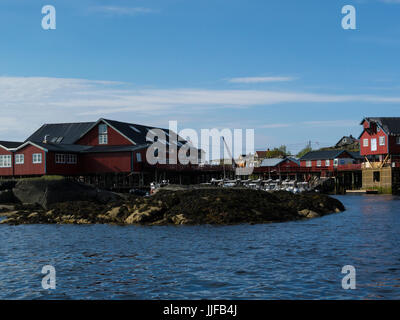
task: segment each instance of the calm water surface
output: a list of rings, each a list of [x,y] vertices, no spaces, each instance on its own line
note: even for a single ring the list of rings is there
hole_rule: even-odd
[[[0,225],[0,298],[7,299],[218,299],[400,299],[400,202],[398,197],[373,195],[369,196],[343,196],[337,197],[346,205],[346,212],[307,221],[264,225],[214,226],[150,227],[94,225],[88,226],[32,225],[12,226]],[[42,266],[52,264],[57,270],[57,289],[50,292],[41,288]],[[343,290],[341,286],[341,270],[344,265],[354,265],[357,271],[357,290]]]

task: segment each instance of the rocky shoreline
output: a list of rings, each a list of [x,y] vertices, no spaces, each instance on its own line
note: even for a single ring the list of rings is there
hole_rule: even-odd
[[[130,195],[122,195],[101,190],[74,182],[65,180],[57,181],[30,180],[17,182],[12,188],[6,189],[0,184],[0,214],[5,217],[0,223],[12,225],[27,224],[107,224],[130,225],[134,224],[145,225],[197,225],[201,224],[226,225],[248,223],[253,224],[302,220],[319,217],[332,213],[337,213],[346,210],[341,202],[326,195],[315,193],[308,193],[296,195],[288,192],[280,192],[270,193],[263,191],[244,189],[233,189],[207,187],[203,188],[161,189],[155,194],[150,197],[142,197]],[[7,194],[7,201],[1,200],[3,194]],[[11,200],[15,203],[6,203]],[[66,194],[61,192],[67,190]]]

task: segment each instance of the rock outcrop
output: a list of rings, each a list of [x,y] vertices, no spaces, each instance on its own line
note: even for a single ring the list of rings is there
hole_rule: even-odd
[[[25,191],[26,195],[22,196],[23,192],[17,194],[20,199],[34,200],[36,195],[40,200],[44,197],[46,201],[41,200],[32,205],[17,205],[1,223],[15,224],[44,223],[67,223],[72,224],[109,223],[125,225],[135,224],[150,225],[212,224],[219,225],[223,224],[262,223],[292,221],[319,217],[332,213],[340,212],[346,210],[341,202],[326,195],[315,193],[309,193],[297,195],[287,192],[280,192],[270,193],[263,191],[244,189],[204,188],[181,190],[161,190],[151,197],[131,196],[125,199],[111,197],[109,202],[100,201],[93,190],[89,190],[89,195],[82,195],[82,200],[78,201],[69,194],[58,196],[48,195],[49,191],[44,191],[42,186],[35,189],[35,196]],[[17,184],[14,189],[25,190]],[[84,188],[80,192],[85,193]]]
[[[29,204],[32,205],[37,204],[46,209],[53,204],[72,201],[91,201],[105,204],[119,200],[121,197],[115,193],[107,191],[101,190],[97,188],[70,180],[64,179],[59,179],[33,178],[31,179],[24,179],[16,181],[3,181],[0,185],[0,203],[4,204],[13,203]]]

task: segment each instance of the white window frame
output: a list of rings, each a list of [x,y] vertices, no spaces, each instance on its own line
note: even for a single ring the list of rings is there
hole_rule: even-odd
[[[369,145],[369,140],[370,139],[366,138],[364,139],[363,140],[363,147],[368,147]]]
[[[322,165],[322,160],[317,160],[317,167],[321,167]]]
[[[77,164],[77,155],[75,154],[56,154],[55,157],[55,163],[58,164]]]
[[[99,124],[98,128],[98,132],[99,136],[98,138],[99,144],[108,144],[108,126],[105,124]]]
[[[41,164],[43,159],[42,158],[42,153],[34,153],[32,156],[32,163],[35,164]]]
[[[99,134],[99,144],[108,144],[108,135],[106,134]]]
[[[0,155],[0,168],[10,168],[12,166],[11,159],[11,155]]]
[[[15,164],[24,164],[24,154],[15,154]]]
[[[380,136],[379,139],[379,145],[381,146],[385,146],[386,142],[385,136]]]
[[[325,166],[328,167],[330,166],[330,160],[325,160]]]
[[[312,161],[308,160],[306,162],[306,167],[312,167]]]
[[[396,144],[399,145],[400,145],[400,136],[397,136],[396,139]]]
[[[57,164],[61,164],[65,163],[65,159],[63,154],[55,154],[55,163]]]
[[[70,164],[76,164],[77,162],[77,155],[75,154],[68,154],[67,157],[67,163]]]

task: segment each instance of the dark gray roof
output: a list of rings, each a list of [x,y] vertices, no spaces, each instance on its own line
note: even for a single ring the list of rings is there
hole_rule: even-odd
[[[92,146],[88,146],[71,144],[58,144],[52,143],[34,142],[35,144],[44,148],[50,151],[59,152],[70,152],[77,153],[82,152],[86,150],[88,150],[92,148]]]
[[[87,132],[89,128],[95,124],[95,122],[83,122],[81,123],[67,123],[49,124],[45,124],[41,127],[29,137],[24,141],[31,141],[37,143],[43,142],[45,136],[48,135],[48,141],[52,142],[56,142],[55,139],[62,138],[58,144],[68,144],[72,145],[86,132]]]
[[[130,123],[123,122],[112,120],[106,119],[102,119],[116,129],[131,140],[138,145],[146,144],[149,141],[146,141],[146,136],[149,130],[158,129],[164,131],[166,140],[169,141],[169,134],[168,136],[169,130],[167,129],[154,127]]]
[[[365,157],[360,154],[360,151],[354,152],[349,152],[351,151],[347,152],[355,159],[362,159]]]
[[[0,145],[6,148],[13,149],[11,148],[16,148],[22,144],[24,143],[22,142],[6,141],[0,141]]]
[[[294,162],[300,166],[300,160],[296,158],[292,157],[288,157],[286,158]]]
[[[282,158],[267,158],[262,161],[260,166],[263,167],[274,167],[281,163],[282,162],[286,160]]]
[[[302,157],[300,159],[301,161],[308,160],[328,160],[337,158],[340,155],[344,152],[345,152],[349,153],[345,150],[321,150],[317,151],[311,151],[306,154]]]
[[[269,158],[265,159],[262,161],[260,166],[263,167],[274,167],[283,162],[287,160],[289,160],[299,165],[300,165],[300,161],[295,158],[291,157],[287,157],[285,158]]]
[[[148,147],[148,144],[144,144],[142,145],[138,145],[118,146],[94,146],[82,151],[84,153],[98,153],[117,152],[129,152],[138,150],[143,149]]]
[[[387,134],[392,135],[400,135],[400,117],[367,117],[366,119],[365,117],[361,123],[361,125],[364,120],[366,120],[369,122],[376,122]]]
[[[98,122],[84,122],[80,123],[69,123],[45,124],[24,141],[31,141],[38,144],[43,142],[46,135],[48,136],[48,142],[60,145],[72,145],[89,131]],[[146,136],[149,130],[154,129],[162,129],[166,134],[166,140],[169,142],[168,129],[159,128],[124,122],[106,119],[100,119],[99,121],[103,120],[136,144],[137,145],[142,145],[147,143]]]

